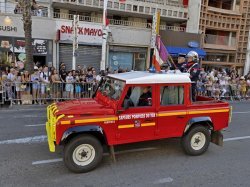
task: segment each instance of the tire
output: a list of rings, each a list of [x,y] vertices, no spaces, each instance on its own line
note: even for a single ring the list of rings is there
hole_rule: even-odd
[[[182,145],[183,148],[187,155],[197,156],[202,154],[206,152],[209,146],[211,139],[209,129],[203,126],[196,126],[192,128],[191,128],[186,135],[184,135],[181,141]],[[195,142],[196,141],[198,142]]]
[[[64,154],[63,159],[64,157],[64,163],[69,170],[76,173],[81,173],[88,172],[96,168],[100,163],[102,159],[103,153],[103,148],[99,140],[93,136],[89,135],[81,135],[73,139],[67,144],[66,145],[64,149]]]

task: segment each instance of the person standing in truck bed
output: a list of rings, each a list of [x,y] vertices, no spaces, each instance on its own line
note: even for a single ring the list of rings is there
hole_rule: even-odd
[[[190,73],[190,78],[192,82],[192,101],[195,102],[196,100],[197,85],[197,81],[199,78],[200,70],[200,66],[198,62],[199,56],[198,58],[198,54],[194,51],[190,51],[187,55],[186,58],[187,56],[187,61],[186,72],[189,73]]]

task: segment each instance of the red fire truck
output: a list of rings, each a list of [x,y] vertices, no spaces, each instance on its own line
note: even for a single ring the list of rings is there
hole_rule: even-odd
[[[198,96],[196,102],[191,102],[191,82],[189,77],[185,74],[173,74],[141,72],[130,72],[125,73],[109,75],[102,79],[93,97],[89,99],[81,99],[63,102],[55,103],[47,107],[47,120],[46,127],[50,152],[55,152],[56,146],[64,146],[63,158],[64,162],[68,169],[74,172],[87,172],[97,167],[101,161],[103,156],[103,147],[107,146],[110,150],[111,155],[115,161],[114,146],[122,144],[176,137],[181,138],[182,147],[187,154],[196,156],[202,154],[208,149],[210,142],[220,145],[223,143],[223,136],[221,130],[227,127],[229,123],[231,110],[228,103],[214,100],[210,98]]]

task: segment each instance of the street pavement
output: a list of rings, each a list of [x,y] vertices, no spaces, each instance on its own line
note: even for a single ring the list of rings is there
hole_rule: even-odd
[[[185,155],[180,146],[180,141],[176,139],[160,140],[120,146],[116,148],[117,156],[117,162],[113,163],[109,156],[105,156],[100,166],[93,171],[83,174],[74,174],[67,170],[62,161],[62,149],[55,153],[50,153],[47,146],[45,128],[46,114],[45,107],[38,106],[5,108],[0,109],[0,187],[29,187],[38,186],[55,187],[59,186],[72,187],[76,186],[87,187],[121,187],[125,186],[146,187],[163,187],[167,186],[186,187],[194,187],[199,186],[210,187],[224,186],[228,187],[235,186],[250,186],[250,102],[231,103],[234,110],[232,121],[228,129],[224,131],[225,142],[223,147],[219,147],[211,143],[209,149],[204,155],[195,157]]]

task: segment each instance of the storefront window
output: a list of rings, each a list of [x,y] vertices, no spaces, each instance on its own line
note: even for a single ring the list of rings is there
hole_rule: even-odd
[[[11,62],[15,62],[17,67],[18,65],[21,70],[24,66],[25,60],[26,59],[25,48],[25,42],[24,38],[3,37],[0,37],[0,62],[1,66],[7,66],[11,64]],[[32,43],[33,47],[34,62],[40,61],[40,65],[45,65],[48,61],[48,56],[52,56],[52,41],[39,39],[34,39]],[[52,57],[50,57],[50,62],[52,59]],[[50,41],[50,47],[48,47]]]
[[[110,67],[112,71],[119,70],[132,71],[130,70],[139,71],[144,71],[146,68],[146,52],[120,52],[110,51],[109,56],[109,67]]]
[[[146,68],[146,53],[134,53],[134,66],[133,70],[138,71],[144,71]]]
[[[0,67],[1,69],[6,66],[9,66],[10,65],[13,60],[14,62],[13,47],[13,42],[11,38],[5,37],[0,37]]]
[[[133,53],[119,52],[110,52],[109,55],[109,64],[112,71],[115,71],[121,69],[127,71],[131,71],[133,66],[132,67],[133,63]]]

